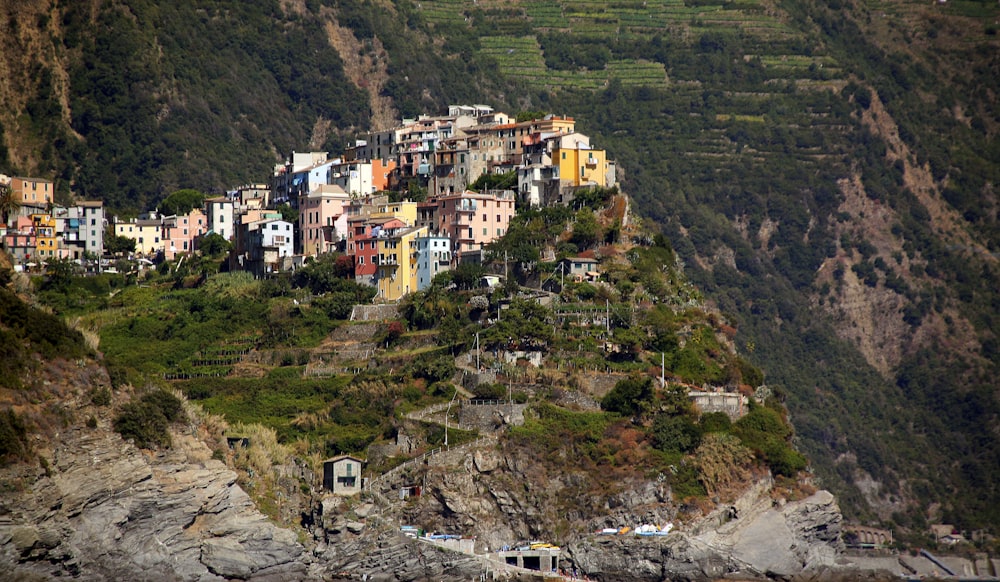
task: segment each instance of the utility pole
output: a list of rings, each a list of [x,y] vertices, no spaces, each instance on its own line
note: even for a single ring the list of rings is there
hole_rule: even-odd
[[[610,312],[609,301],[610,300],[606,299],[606,329],[609,334],[610,334]]]
[[[451,406],[458,394],[457,386],[452,398],[446,410],[445,421],[445,433],[444,446],[447,447],[448,445],[448,430],[449,426],[448,424]]]
[[[661,351],[661,389],[665,388],[665,353]]]
[[[476,369],[478,374],[480,367],[480,347],[479,332],[477,332],[475,337],[476,341],[476,363],[477,361]]]

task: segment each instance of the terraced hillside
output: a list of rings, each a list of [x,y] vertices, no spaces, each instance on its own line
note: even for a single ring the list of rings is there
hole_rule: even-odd
[[[673,83],[698,82],[698,75],[684,75],[672,79],[666,74],[671,61],[643,52],[632,54],[637,43],[662,43],[663,39],[696,48],[705,34],[735,37],[759,47],[757,56],[771,78],[814,79],[817,67],[835,65],[829,56],[815,53],[801,32],[789,27],[782,17],[763,2],[752,0],[736,2],[684,2],[680,0],[568,1],[516,0],[512,2],[485,1],[472,3],[459,0],[431,0],[417,3],[417,12],[429,23],[431,31],[444,30],[447,35],[474,32],[480,42],[479,54],[495,61],[501,73],[535,88],[554,89],[597,89],[606,87],[613,78],[625,86],[668,87]],[[598,44],[611,49],[595,56],[589,48]],[[834,66],[823,71],[826,78],[838,77]],[[549,37],[549,46],[538,42],[540,37]]]

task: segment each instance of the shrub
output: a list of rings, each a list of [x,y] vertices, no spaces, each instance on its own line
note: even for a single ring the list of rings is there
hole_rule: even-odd
[[[722,412],[713,412],[702,415],[700,422],[701,429],[703,433],[725,433],[730,431],[732,427],[732,421],[726,413]]]
[[[126,440],[131,439],[137,447],[147,448],[170,447],[171,441],[168,429],[170,424],[184,419],[183,405],[177,397],[164,390],[155,390],[144,395],[138,400],[125,405],[114,420],[114,428]]]
[[[108,406],[111,402],[111,393],[109,389],[105,387],[94,389],[91,394],[91,400],[94,405],[99,406]]]
[[[805,457],[796,451],[790,444],[792,430],[780,413],[772,408],[752,404],[748,414],[733,424],[733,433],[762,460],[766,462],[773,472],[778,475],[793,476],[808,465]]]
[[[652,404],[653,396],[653,386],[651,378],[633,374],[629,378],[619,381],[611,391],[602,399],[601,404],[603,410],[629,416],[641,416],[649,410]]]
[[[654,421],[651,432],[654,447],[665,452],[671,452],[688,453],[697,448],[701,441],[701,432],[698,426],[687,416],[675,416],[661,413]]]
[[[29,448],[26,428],[21,418],[11,410],[7,409],[0,414],[0,467],[10,459],[23,458],[27,455]]]

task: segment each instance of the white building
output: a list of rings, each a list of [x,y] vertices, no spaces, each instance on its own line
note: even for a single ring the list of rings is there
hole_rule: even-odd
[[[228,241],[232,241],[235,233],[235,206],[233,200],[225,197],[213,197],[205,200],[205,206],[209,231],[221,236]]]
[[[290,261],[294,253],[294,235],[292,223],[283,220],[273,219],[256,222],[251,225],[252,229],[248,232],[247,249],[247,260],[246,269],[259,278],[282,270],[281,266],[285,259]]]
[[[353,196],[362,196],[373,194],[376,190],[373,184],[373,168],[371,162],[354,160],[345,162],[334,163],[330,166],[327,183],[338,186],[348,193]]]

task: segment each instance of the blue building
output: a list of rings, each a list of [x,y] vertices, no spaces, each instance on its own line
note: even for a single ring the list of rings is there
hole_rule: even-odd
[[[429,235],[415,238],[417,259],[417,291],[423,290],[429,287],[432,280],[438,273],[449,270],[452,256],[450,238],[443,236],[433,236]]]

